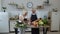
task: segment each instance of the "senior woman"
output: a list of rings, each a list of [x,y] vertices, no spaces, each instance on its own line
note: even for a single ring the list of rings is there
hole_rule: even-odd
[[[27,21],[27,13],[29,13],[25,10],[23,10],[22,16],[20,13],[19,17],[19,21],[18,21],[20,25],[23,21]],[[15,34],[18,34],[18,28],[15,28]],[[25,30],[21,30],[20,28],[20,32],[19,33],[25,34],[21,32]]]
[[[29,13],[25,10],[24,9],[22,15],[19,15],[19,22],[27,20],[27,13]]]

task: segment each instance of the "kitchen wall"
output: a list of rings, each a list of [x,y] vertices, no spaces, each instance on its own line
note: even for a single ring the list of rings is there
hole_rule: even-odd
[[[9,11],[19,10],[15,8],[17,7],[9,5],[7,5],[11,2],[13,2],[19,5],[22,5],[23,4],[27,10],[28,9],[30,8],[27,8],[27,4],[28,2],[32,2],[33,3],[33,7],[36,7],[38,5],[42,5],[45,0],[4,0],[3,2],[3,6],[7,7]]]
[[[19,13],[20,12],[21,14],[22,10],[17,9],[16,6],[9,5],[10,2],[14,2],[20,5],[24,4],[24,5],[27,10],[31,10],[27,7],[27,3],[30,2],[34,3],[33,4],[33,7],[36,7],[38,5],[42,5],[44,1],[47,1],[45,0],[0,0],[1,2],[0,7],[3,6],[8,8],[5,10],[11,14],[9,15],[13,15],[12,16]],[[50,9],[52,8],[58,8],[59,12],[60,10],[60,0],[49,0],[51,5],[52,6],[46,6],[48,7],[44,6],[46,7],[42,10],[40,10],[40,12],[44,11],[43,13],[43,15],[46,10],[47,12],[52,10]],[[1,4],[2,4],[2,5],[1,6]],[[45,12],[45,14],[46,14],[46,13]]]
[[[10,5],[8,4],[12,2],[13,2],[19,5],[22,5],[23,4],[27,10],[29,10],[31,9],[27,7],[27,3],[30,2],[34,3],[33,4],[33,7],[36,7],[38,5],[42,5],[44,2],[45,1],[47,0],[2,0],[2,6],[7,7],[6,11],[10,13],[10,15],[14,13],[14,14],[18,14],[20,12],[21,14],[21,10],[17,9],[16,6]],[[45,13],[45,11],[51,11],[50,10],[52,8],[56,8],[60,9],[60,3],[59,2],[60,0],[49,0],[51,5],[51,7],[49,6],[48,8],[48,6],[43,9]],[[41,12],[42,12],[42,11],[41,10]],[[47,9],[48,9],[48,10],[47,10]]]
[[[29,11],[32,9],[27,7],[27,4],[28,2],[32,2],[33,3],[33,6],[35,8],[37,5],[42,5],[44,1],[46,1],[46,0],[4,0],[2,4],[3,7],[7,7],[6,11],[9,12],[11,16],[10,17],[17,14],[20,13],[23,11],[19,9],[16,8],[16,6],[13,6],[13,5],[9,5],[10,2],[14,2],[14,3],[17,3],[18,5],[22,5],[23,4],[27,10]],[[44,12],[41,13],[46,14],[45,11],[47,11],[48,12],[49,11],[49,8],[46,8],[40,11],[44,11]],[[46,9],[46,10],[45,10]],[[48,9],[48,10],[47,10]]]
[[[44,1],[47,1],[45,0],[0,0],[1,2],[0,7],[7,7],[6,11],[9,12],[10,16],[12,16],[18,14],[20,12],[21,14],[22,10],[17,9],[16,6],[10,5],[8,4],[11,2],[17,3],[18,5],[22,5],[22,3],[29,12],[30,8],[27,7],[27,3],[30,2],[34,3],[33,4],[33,7],[36,7],[38,5],[42,5]],[[43,10],[43,14],[47,14],[44,12],[48,11],[46,12],[51,11],[51,8],[58,8],[59,12],[60,10],[60,0],[49,0],[51,5],[52,6],[45,6],[44,9],[38,11],[42,12]],[[1,9],[0,8],[0,10],[1,10]],[[2,9],[2,11],[3,11],[3,10]]]
[[[7,5],[11,2],[14,2],[20,5],[24,4],[25,8],[27,8],[27,4],[28,2],[32,2],[33,3],[33,7],[36,7],[38,5],[42,5],[44,1],[47,1],[45,0],[2,0],[3,2],[3,6],[8,7],[8,6],[11,7],[13,6]],[[49,0],[53,7],[60,8],[59,5],[60,7],[60,2],[59,4],[60,0]],[[12,8],[11,10],[13,10]]]
[[[5,11],[21,11],[17,9],[16,6],[8,5],[10,2],[14,2],[20,5],[24,4],[25,8],[29,10],[29,8],[27,8],[27,4],[28,2],[32,2],[33,3],[33,7],[36,7],[38,5],[42,5],[44,1],[47,1],[45,0],[2,0],[2,6],[7,7],[7,10]],[[49,0],[51,5],[53,8],[57,8],[60,9],[60,6],[59,8],[60,4],[59,2],[60,0]]]

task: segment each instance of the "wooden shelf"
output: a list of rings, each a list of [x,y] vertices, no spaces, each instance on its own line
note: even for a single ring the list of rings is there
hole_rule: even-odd
[[[18,4],[14,3],[10,3],[7,5],[11,5],[16,6],[17,9],[24,9],[24,6],[19,6]]]
[[[12,5],[17,6],[18,4],[13,3],[9,3],[8,5]]]

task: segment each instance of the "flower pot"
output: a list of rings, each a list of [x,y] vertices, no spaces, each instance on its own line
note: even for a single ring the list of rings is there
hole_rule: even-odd
[[[24,29],[20,28],[20,32],[18,33],[23,34],[25,34],[25,29],[23,28]]]

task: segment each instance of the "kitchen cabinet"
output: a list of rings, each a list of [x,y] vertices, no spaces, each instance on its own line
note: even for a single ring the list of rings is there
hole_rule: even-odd
[[[6,12],[0,12],[0,33],[9,33],[9,20],[8,13]]]
[[[10,31],[15,31],[14,28],[17,20],[10,20]],[[28,28],[24,31],[31,31],[31,28]],[[19,29],[18,30],[19,32]]]
[[[16,20],[10,20],[10,31],[14,31],[14,27],[15,27]]]
[[[51,19],[51,31],[59,31],[59,13],[57,12],[52,12]]]

